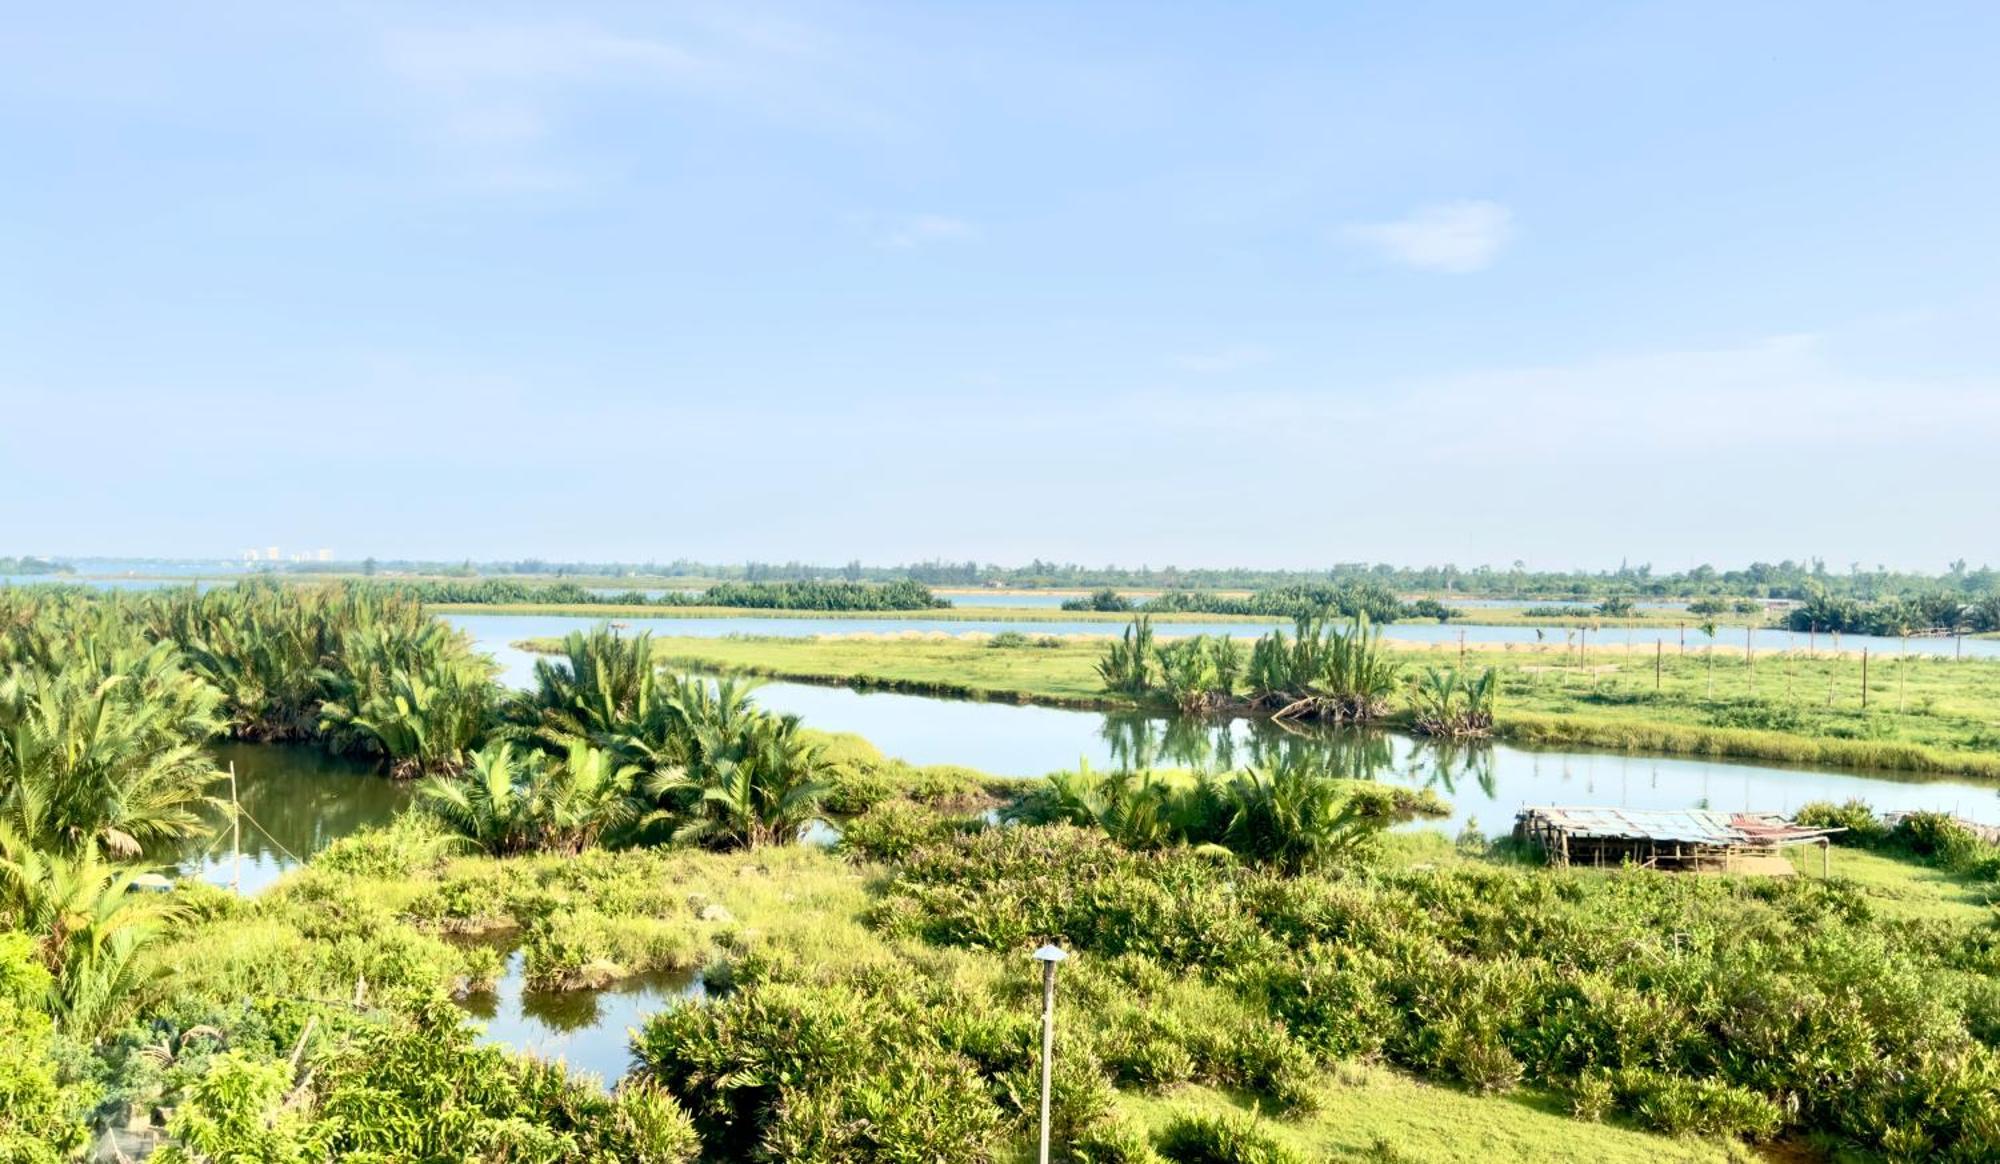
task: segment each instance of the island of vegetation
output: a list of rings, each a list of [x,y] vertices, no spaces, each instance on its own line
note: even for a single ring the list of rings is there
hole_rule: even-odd
[[[1217,635],[1166,637],[1148,622],[1134,622],[1118,640],[1012,632],[989,636],[667,637],[652,640],[661,663],[686,669],[953,697],[1105,709],[1182,709],[1207,714],[1272,715],[1310,695],[1364,703],[1371,723],[1424,731],[1426,719],[1472,717],[1479,733],[1518,742],[2000,778],[2000,660],[1912,654],[1864,659],[1857,651],[1759,651],[1724,647],[1698,631],[1685,642],[1629,647],[1572,631],[1557,641],[1506,644],[1406,643],[1309,619],[1295,631],[1270,631],[1247,644]]]

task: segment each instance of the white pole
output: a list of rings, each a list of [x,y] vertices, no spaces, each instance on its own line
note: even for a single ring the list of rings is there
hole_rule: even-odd
[[[1034,958],[1043,964],[1042,1052],[1041,1061],[1040,1164],[1050,1164],[1052,1074],[1056,965],[1067,957],[1066,952],[1051,943],[1035,951]]]
[[[1056,962],[1044,962],[1040,1126],[1040,1164],[1049,1164],[1050,1156],[1053,1036],[1053,1017],[1055,993]]]

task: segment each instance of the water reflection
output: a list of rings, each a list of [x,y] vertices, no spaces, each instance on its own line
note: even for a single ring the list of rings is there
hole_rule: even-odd
[[[722,637],[735,635],[765,637],[996,634],[1007,630],[1025,634],[1113,636],[1123,628],[1120,620],[1086,621],[1054,615],[1025,621],[974,618],[780,617],[741,615],[679,618],[661,615],[620,615],[612,620],[631,632],[648,631],[657,636]],[[1720,627],[1711,642],[1695,626],[1670,624],[1633,627],[1604,626],[1581,633],[1587,648],[1651,648],[1657,641],[1671,651],[1740,650],[1750,644],[1760,651],[1871,650],[1878,659],[1897,655],[2000,658],[2000,640],[1976,638],[1891,638],[1843,634],[1835,644],[1829,637],[1769,628]],[[608,620],[601,616],[450,613],[439,616],[466,630],[507,669],[507,682],[524,686],[529,669],[524,656],[509,650],[507,644],[531,638],[559,638],[573,630],[586,631]],[[1579,640],[1579,626],[1595,620],[1582,618],[1573,626],[1504,626],[1472,624],[1398,623],[1381,628],[1388,639],[1418,643],[1488,645],[1562,644]],[[1233,635],[1246,643],[1275,626],[1291,627],[1290,619],[1154,623],[1155,633],[1162,638],[1200,634]]]
[[[1391,733],[1333,729],[1290,732],[1263,721],[1217,721],[981,703],[772,681],[757,689],[756,701],[772,710],[799,713],[815,728],[859,733],[888,754],[919,764],[959,763],[999,775],[1034,777],[1087,762],[1095,769],[1178,768],[1219,771],[1255,766],[1308,767],[1327,774],[1430,788],[1452,803],[1452,815],[1433,826],[1455,831],[1475,815],[1486,829],[1504,828],[1518,808],[1531,804],[1582,804],[1674,809],[1707,806],[1730,811],[1790,811],[1811,800],[1861,798],[1882,810],[1940,809],[1989,823],[2000,823],[2000,792],[1969,781],[1623,753],[1604,753],[1429,741]]]
[[[275,882],[282,873],[340,837],[388,821],[411,802],[412,785],[384,778],[368,765],[334,757],[306,746],[228,743],[211,748],[219,768],[235,765],[237,794],[243,813],[239,845],[228,824],[229,782],[222,779],[208,789],[221,805],[205,814],[214,832],[183,841],[176,864],[183,873],[220,885],[238,884],[244,893],[254,893]]]
[[[561,1060],[572,1068],[590,1072],[607,1085],[616,1082],[630,1068],[629,1031],[642,1025],[648,1016],[680,1000],[706,998],[706,988],[695,971],[660,971],[629,977],[598,990],[540,991],[525,987],[524,955],[515,948],[506,955],[504,972],[492,990],[470,992],[459,1001],[462,1009],[485,1024],[484,1041],[549,1060]]]

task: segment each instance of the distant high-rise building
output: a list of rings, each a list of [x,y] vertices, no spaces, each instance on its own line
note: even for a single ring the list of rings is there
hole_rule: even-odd
[[[332,550],[328,548],[320,548],[315,551],[315,559],[320,562],[329,562],[333,560]]]
[[[280,550],[278,546],[272,545],[267,548],[266,553],[266,559],[273,562],[281,560]]]

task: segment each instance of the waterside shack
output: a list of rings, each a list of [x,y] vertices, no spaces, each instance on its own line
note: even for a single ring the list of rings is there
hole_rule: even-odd
[[[1817,844],[1822,848],[1822,873],[1827,869],[1826,849],[1831,835],[1843,830],[1804,827],[1777,813],[1735,813],[1705,809],[1665,810],[1551,806],[1525,808],[1516,816],[1515,840],[1542,848],[1551,864],[1607,867],[1628,864],[1668,870],[1791,875],[1796,871],[1783,850],[1792,845]]]

